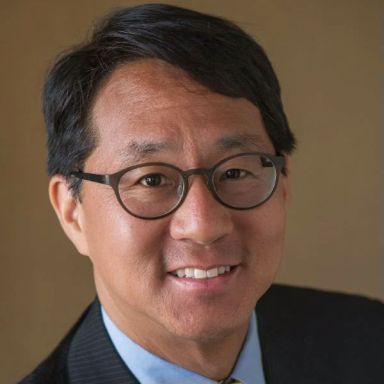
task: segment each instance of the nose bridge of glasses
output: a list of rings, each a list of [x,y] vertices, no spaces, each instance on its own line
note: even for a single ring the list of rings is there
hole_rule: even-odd
[[[189,177],[195,175],[199,176],[203,176],[206,189],[206,193],[212,195],[215,200],[217,200],[217,196],[215,192],[215,188],[213,184],[214,181],[212,180],[213,170],[212,168],[193,168],[195,169],[190,169],[183,172],[183,176],[186,184],[185,194],[185,198],[189,192],[191,185],[189,181]]]
[[[211,170],[207,168],[204,168],[200,167],[202,168],[197,168],[189,169],[183,172],[182,172],[184,180],[186,185],[186,189],[185,193],[187,194],[191,185],[190,182],[190,176],[203,176],[204,180],[204,183],[209,191],[212,193],[212,191],[210,179]]]
[[[189,179],[190,176],[195,175],[200,175],[205,176],[208,181],[210,170],[206,168],[193,168],[195,169],[190,169],[183,172],[183,177],[184,175],[185,179]]]
[[[184,194],[184,198],[183,200],[186,198],[189,193],[192,186],[190,182],[190,176],[203,176],[203,184],[205,184],[206,191],[202,193],[206,193],[212,195],[216,199],[215,195],[214,188],[212,185],[212,181],[210,180],[212,177],[212,169],[206,168],[195,168],[193,169],[189,169],[183,172],[182,173],[185,184]],[[201,190],[200,193],[202,192]]]

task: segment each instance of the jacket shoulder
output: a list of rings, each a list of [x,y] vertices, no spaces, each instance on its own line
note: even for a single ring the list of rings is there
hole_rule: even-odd
[[[269,314],[274,314],[279,313],[286,317],[293,317],[297,320],[302,317],[305,320],[317,318],[320,322],[328,319],[334,322],[342,322],[347,319],[349,323],[356,323],[364,319],[366,322],[369,318],[372,321],[379,320],[382,322],[384,315],[384,305],[381,301],[357,295],[346,294],[337,292],[332,292],[315,289],[289,286],[276,284],[271,287],[258,303],[257,308]]]
[[[264,353],[268,358],[268,370],[278,372],[287,371],[305,378],[308,383],[315,372],[322,377],[324,383],[333,382],[353,384],[363,382],[367,384],[381,382],[384,378],[384,356],[381,349],[384,344],[384,304],[379,301],[360,296],[312,289],[278,285],[273,285],[259,301],[256,308],[259,330]]]

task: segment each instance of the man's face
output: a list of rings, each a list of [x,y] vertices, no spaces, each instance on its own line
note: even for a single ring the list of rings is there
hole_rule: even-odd
[[[176,212],[164,218],[156,220],[144,220],[133,217],[120,206],[110,186],[87,182],[83,183],[79,211],[82,233],[83,251],[92,259],[97,290],[102,303],[115,322],[130,336],[144,346],[150,345],[160,340],[202,341],[223,336],[246,329],[250,315],[257,301],[272,283],[282,256],[287,194],[286,177],[282,175],[274,195],[263,205],[255,209],[240,211],[227,208],[213,198],[206,186],[204,176],[197,175],[190,178],[190,189],[186,199]],[[183,169],[210,167],[226,157],[243,152],[258,151],[274,154],[274,148],[263,127],[259,110],[247,100],[232,98],[213,93],[190,79],[180,70],[159,61],[147,59],[122,66],[113,72],[98,93],[92,111],[92,125],[98,136],[98,146],[85,163],[85,172],[108,174],[138,163],[157,161],[169,163]],[[221,266],[232,266],[231,272],[209,279],[180,278],[171,273],[182,268],[197,268],[207,270]]]

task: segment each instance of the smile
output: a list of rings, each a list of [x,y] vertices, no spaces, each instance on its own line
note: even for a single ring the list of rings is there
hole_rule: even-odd
[[[179,278],[205,279],[215,278],[216,277],[224,274],[230,272],[232,267],[227,265],[228,266],[221,266],[213,268],[206,270],[197,268],[189,267],[185,268],[181,268],[173,272],[172,271],[172,275],[176,276]]]

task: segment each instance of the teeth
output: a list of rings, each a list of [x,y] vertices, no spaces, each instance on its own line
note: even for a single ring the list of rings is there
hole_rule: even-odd
[[[218,266],[220,267],[210,269],[208,270],[204,270],[196,268],[191,268],[191,267],[179,269],[173,273],[175,275],[180,278],[185,278],[183,277],[189,278],[200,279],[213,278],[228,272],[230,272],[231,268],[230,266]]]
[[[181,269],[179,269],[178,271],[177,269],[177,273],[176,271],[178,277],[181,278],[183,278],[186,274],[185,275],[185,270]]]
[[[197,279],[205,279],[207,276],[207,271],[199,269],[194,269],[194,278]]]
[[[209,270],[208,269],[206,273],[208,278],[217,277],[219,273],[219,272],[218,268],[213,268]]]
[[[194,268],[185,268],[185,274],[187,278],[193,278],[194,276]]]

